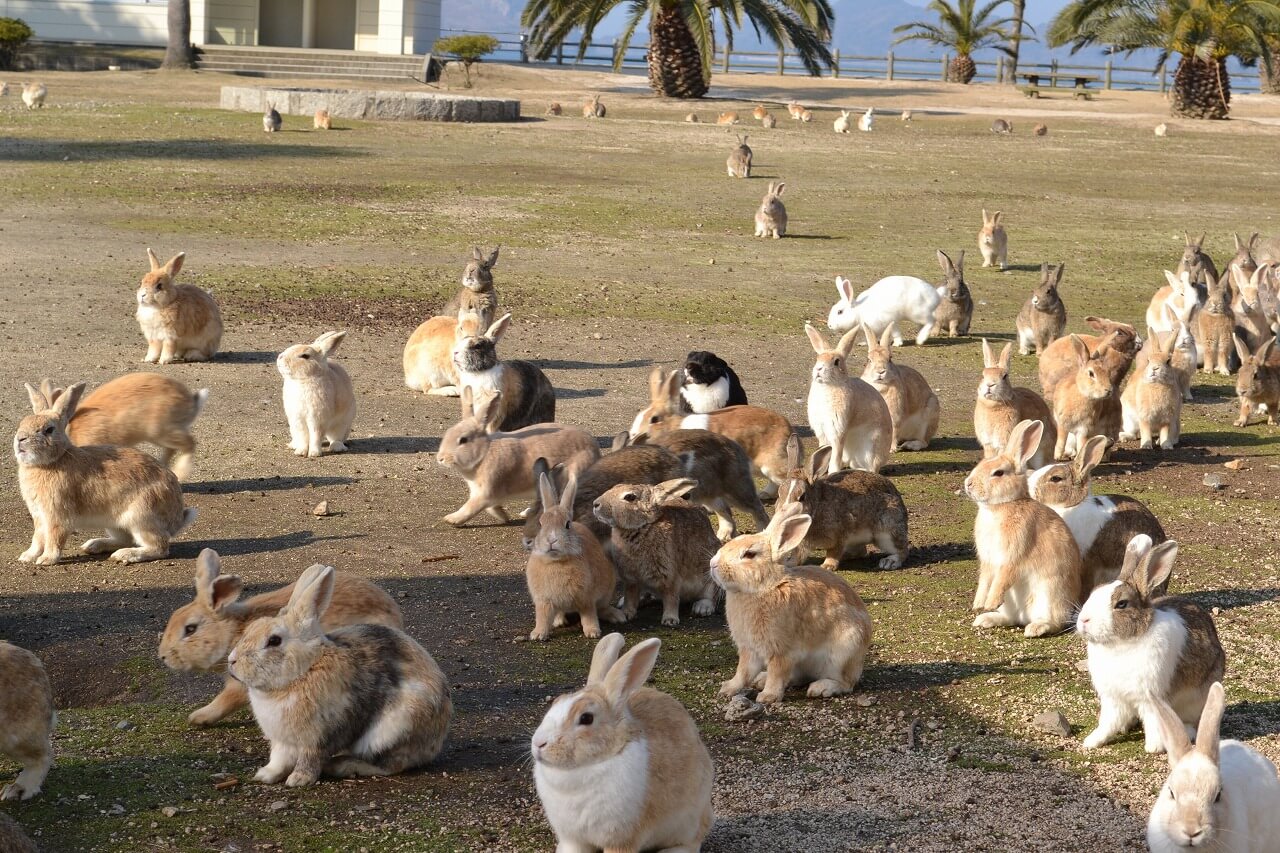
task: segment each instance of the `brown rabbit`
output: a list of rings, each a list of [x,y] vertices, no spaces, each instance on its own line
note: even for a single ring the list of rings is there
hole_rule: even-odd
[[[606,117],[606,107],[601,103],[599,95],[595,95],[583,105],[582,112],[584,118],[602,118]]]
[[[325,109],[319,109],[315,111],[313,122],[313,128],[319,130],[330,130],[332,126],[330,113]]]
[[[1215,371],[1223,376],[1230,375],[1230,358],[1233,351],[1232,337],[1235,332],[1232,291],[1231,284],[1225,275],[1220,279],[1206,272],[1207,298],[1198,315],[1198,346],[1203,352],[1203,372],[1208,373]]]
[[[177,361],[206,361],[214,357],[219,349],[223,328],[219,307],[210,293],[196,286],[175,283],[175,279],[183,265],[185,253],[178,254],[162,265],[154,252],[149,247],[147,251],[151,269],[143,278],[136,294],[137,306],[136,316],[148,345],[144,362],[166,364]]]
[[[1041,467],[1051,461],[1051,455],[1056,445],[1057,434],[1053,424],[1051,412],[1043,399],[1033,390],[1012,386],[1007,375],[1013,347],[1011,343],[1006,344],[996,360],[987,339],[982,339],[984,366],[981,382],[978,387],[974,417],[975,435],[983,450],[984,459],[992,459],[1004,450],[1009,436],[1015,425],[1024,420],[1039,420],[1043,425],[1043,442],[1033,459],[1033,467]]]
[[[1185,272],[1189,277],[1190,282],[1200,291],[1202,301],[1204,287],[1207,283],[1207,274],[1211,274],[1216,280],[1219,276],[1217,269],[1212,259],[1202,249],[1206,234],[1202,233],[1198,239],[1193,240],[1184,231],[1184,252],[1175,273],[1180,276]]]
[[[983,225],[978,235],[978,244],[983,260],[983,268],[995,265],[998,261],[1000,270],[1004,272],[1007,268],[1007,234],[1001,221],[1002,211],[996,211],[989,217],[987,211],[982,209]]]
[[[472,254],[472,258],[465,267],[461,282],[463,287],[441,311],[442,315],[454,317],[464,312],[481,317],[481,328],[488,328],[497,316],[498,302],[492,271],[498,260],[500,245],[487,254],[478,246],[474,246]]]
[[[1143,343],[1132,325],[1094,316],[1086,316],[1085,323],[1097,331],[1098,335],[1080,334],[1079,338],[1086,346],[1091,355],[1104,346],[1107,351],[1108,368],[1118,383],[1122,381]],[[1040,353],[1038,371],[1040,384],[1046,400],[1052,400],[1058,384],[1065,379],[1073,377],[1078,366],[1075,349],[1069,337],[1062,337],[1054,341]]]
[[[1033,345],[1038,356],[1055,340],[1062,336],[1067,322],[1067,313],[1058,291],[1066,264],[1060,264],[1052,268],[1047,264],[1042,264],[1040,282],[1022,307],[1016,319],[1020,355],[1028,355]]]
[[[1271,337],[1251,354],[1240,338],[1236,336],[1233,341],[1242,364],[1237,377],[1236,391],[1240,401],[1239,417],[1233,424],[1238,427],[1247,426],[1249,418],[1255,408],[1266,413],[1268,425],[1275,426],[1277,412],[1280,408],[1280,349],[1276,349],[1276,337]]]
[[[972,318],[974,304],[970,290],[964,279],[964,268],[965,250],[960,251],[955,262],[943,251],[937,250],[937,256],[944,273],[945,281],[938,289],[940,300],[935,311],[935,323],[938,330],[946,329],[949,337],[968,336]]]
[[[752,150],[747,144],[747,135],[737,135],[739,145],[729,154],[726,164],[728,177],[750,178],[752,160]]]
[[[1076,358],[1077,367],[1073,381],[1063,381],[1058,384],[1053,406],[1057,432],[1055,447],[1055,459],[1062,460],[1071,458],[1091,435],[1102,434],[1114,441],[1120,429],[1114,414],[1119,402],[1118,387],[1106,362],[1106,349],[1100,348],[1091,354],[1082,340],[1076,335],[1071,335],[1070,339]]]
[[[940,404],[937,396],[923,376],[914,368],[894,362],[892,358],[893,327],[886,328],[878,343],[864,326],[863,330],[868,348],[868,360],[861,378],[878,391],[888,407],[893,426],[893,450],[917,451],[926,449],[937,431],[940,414]]]
[[[0,756],[17,761],[23,768],[13,783],[0,786],[0,801],[30,800],[39,793],[53,762],[52,733],[56,720],[51,686],[43,665],[35,654],[0,639],[0,716]],[[4,826],[0,825],[0,849],[8,853],[11,848],[5,846]]]
[[[723,542],[738,534],[732,509],[739,509],[752,517],[759,531],[768,523],[768,518],[754,485],[750,460],[741,446],[732,439],[705,429],[677,429],[649,438],[645,435],[638,439],[665,448],[681,460],[681,476],[695,480],[697,486],[686,495],[689,501],[713,512],[719,519],[717,537]]]
[[[717,118],[716,125],[735,125],[741,122],[738,113],[735,111],[726,111],[720,113]]]

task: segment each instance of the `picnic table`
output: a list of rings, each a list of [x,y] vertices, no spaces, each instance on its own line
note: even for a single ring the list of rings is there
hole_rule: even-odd
[[[1099,76],[1060,72],[1053,72],[1047,73],[1034,72],[1018,74],[1027,82],[1021,89],[1028,98],[1035,98],[1040,96],[1043,88],[1059,88],[1059,80],[1065,81],[1072,81],[1073,97],[1089,100],[1092,96],[1089,86],[1099,81]],[[1047,79],[1047,84],[1041,81]]]

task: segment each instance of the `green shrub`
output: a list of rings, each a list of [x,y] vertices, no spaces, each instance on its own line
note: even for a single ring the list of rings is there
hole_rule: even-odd
[[[471,87],[469,70],[472,64],[479,61],[485,56],[497,50],[500,44],[497,38],[486,35],[467,34],[438,39],[434,46],[434,51],[454,57],[463,66],[467,89]]]
[[[14,18],[0,18],[0,69],[11,69],[18,52],[25,43],[34,36],[34,32],[23,20]]]

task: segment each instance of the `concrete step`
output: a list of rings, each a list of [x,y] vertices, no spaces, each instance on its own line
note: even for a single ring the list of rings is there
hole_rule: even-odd
[[[205,46],[198,50],[197,67],[204,70],[261,77],[343,77],[359,79],[403,80],[408,77],[420,75],[423,61],[422,56],[398,56],[364,52],[259,47]]]

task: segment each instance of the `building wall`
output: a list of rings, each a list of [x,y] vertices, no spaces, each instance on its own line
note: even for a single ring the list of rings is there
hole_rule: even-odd
[[[167,3],[118,0],[0,0],[0,17],[22,18],[34,31],[38,39],[60,41],[77,41],[122,44],[163,45],[167,40]]]
[[[442,21],[442,0],[405,0],[405,14],[402,52],[406,54],[423,54],[431,52],[435,41],[440,38]]]
[[[258,41],[259,0],[210,0],[205,4],[207,23],[206,36],[202,41],[196,33],[193,19],[193,40],[198,44],[203,43],[217,45],[256,45]]]
[[[357,0],[357,10],[355,44],[355,49],[361,51],[378,51],[378,25],[379,21],[378,8],[378,0]]]

